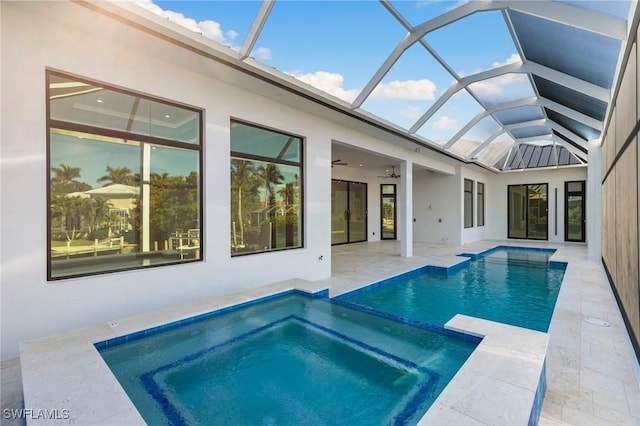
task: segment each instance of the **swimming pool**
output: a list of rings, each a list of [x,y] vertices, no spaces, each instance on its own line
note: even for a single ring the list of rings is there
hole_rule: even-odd
[[[567,263],[549,261],[554,249],[532,249],[500,246],[478,255],[467,255],[470,260],[455,268],[448,269],[426,267],[335,297],[336,301],[365,310],[380,311],[402,318],[442,326],[456,314],[462,314],[546,332],[548,328]]]
[[[330,423],[414,424],[418,421],[477,346],[480,339],[436,328],[419,327],[337,305],[325,299],[312,298],[293,291],[229,309],[218,311],[126,336],[97,343],[96,347],[147,423],[156,424],[322,424]]]

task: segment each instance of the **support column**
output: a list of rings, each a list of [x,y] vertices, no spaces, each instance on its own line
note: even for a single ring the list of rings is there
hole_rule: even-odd
[[[599,141],[590,141],[588,145],[588,162],[586,192],[586,239],[588,246],[588,260],[600,261],[602,254],[601,250],[602,246],[602,177],[601,173],[602,151]]]
[[[413,257],[413,172],[413,166],[412,161],[401,161],[400,170],[400,186],[399,233],[398,238],[400,241],[401,253],[401,257]]]

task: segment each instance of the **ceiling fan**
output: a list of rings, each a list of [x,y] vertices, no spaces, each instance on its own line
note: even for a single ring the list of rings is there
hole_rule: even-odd
[[[348,163],[341,160],[340,159],[336,159],[331,161],[331,166],[334,167],[336,165],[348,165]]]
[[[395,166],[391,166],[392,170],[391,173],[387,174],[388,175],[379,176],[377,177],[384,178],[400,178],[401,176],[400,174],[396,174],[395,171]]]

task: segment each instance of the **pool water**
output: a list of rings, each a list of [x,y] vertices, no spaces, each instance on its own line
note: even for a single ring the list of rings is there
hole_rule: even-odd
[[[369,309],[384,312],[394,316],[442,326],[458,313],[527,328],[547,332],[566,266],[565,263],[548,261],[554,250],[507,248],[499,248],[474,257],[466,264],[449,272],[444,272],[436,268],[424,268],[340,296],[334,299],[348,305],[353,304],[365,310]]]
[[[291,293],[230,310],[214,313],[179,324],[173,324],[139,334],[98,343],[97,348],[147,423],[153,424],[416,424],[479,343],[478,339],[452,332],[408,324],[335,304],[327,300]]]

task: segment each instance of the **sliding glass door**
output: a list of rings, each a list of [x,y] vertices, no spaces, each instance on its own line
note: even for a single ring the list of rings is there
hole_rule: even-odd
[[[548,184],[529,184],[527,185],[512,185],[508,186],[508,238],[535,239],[544,240],[548,239]]]
[[[367,184],[363,183],[338,180],[332,180],[332,245],[339,244],[366,241],[367,237]]]

